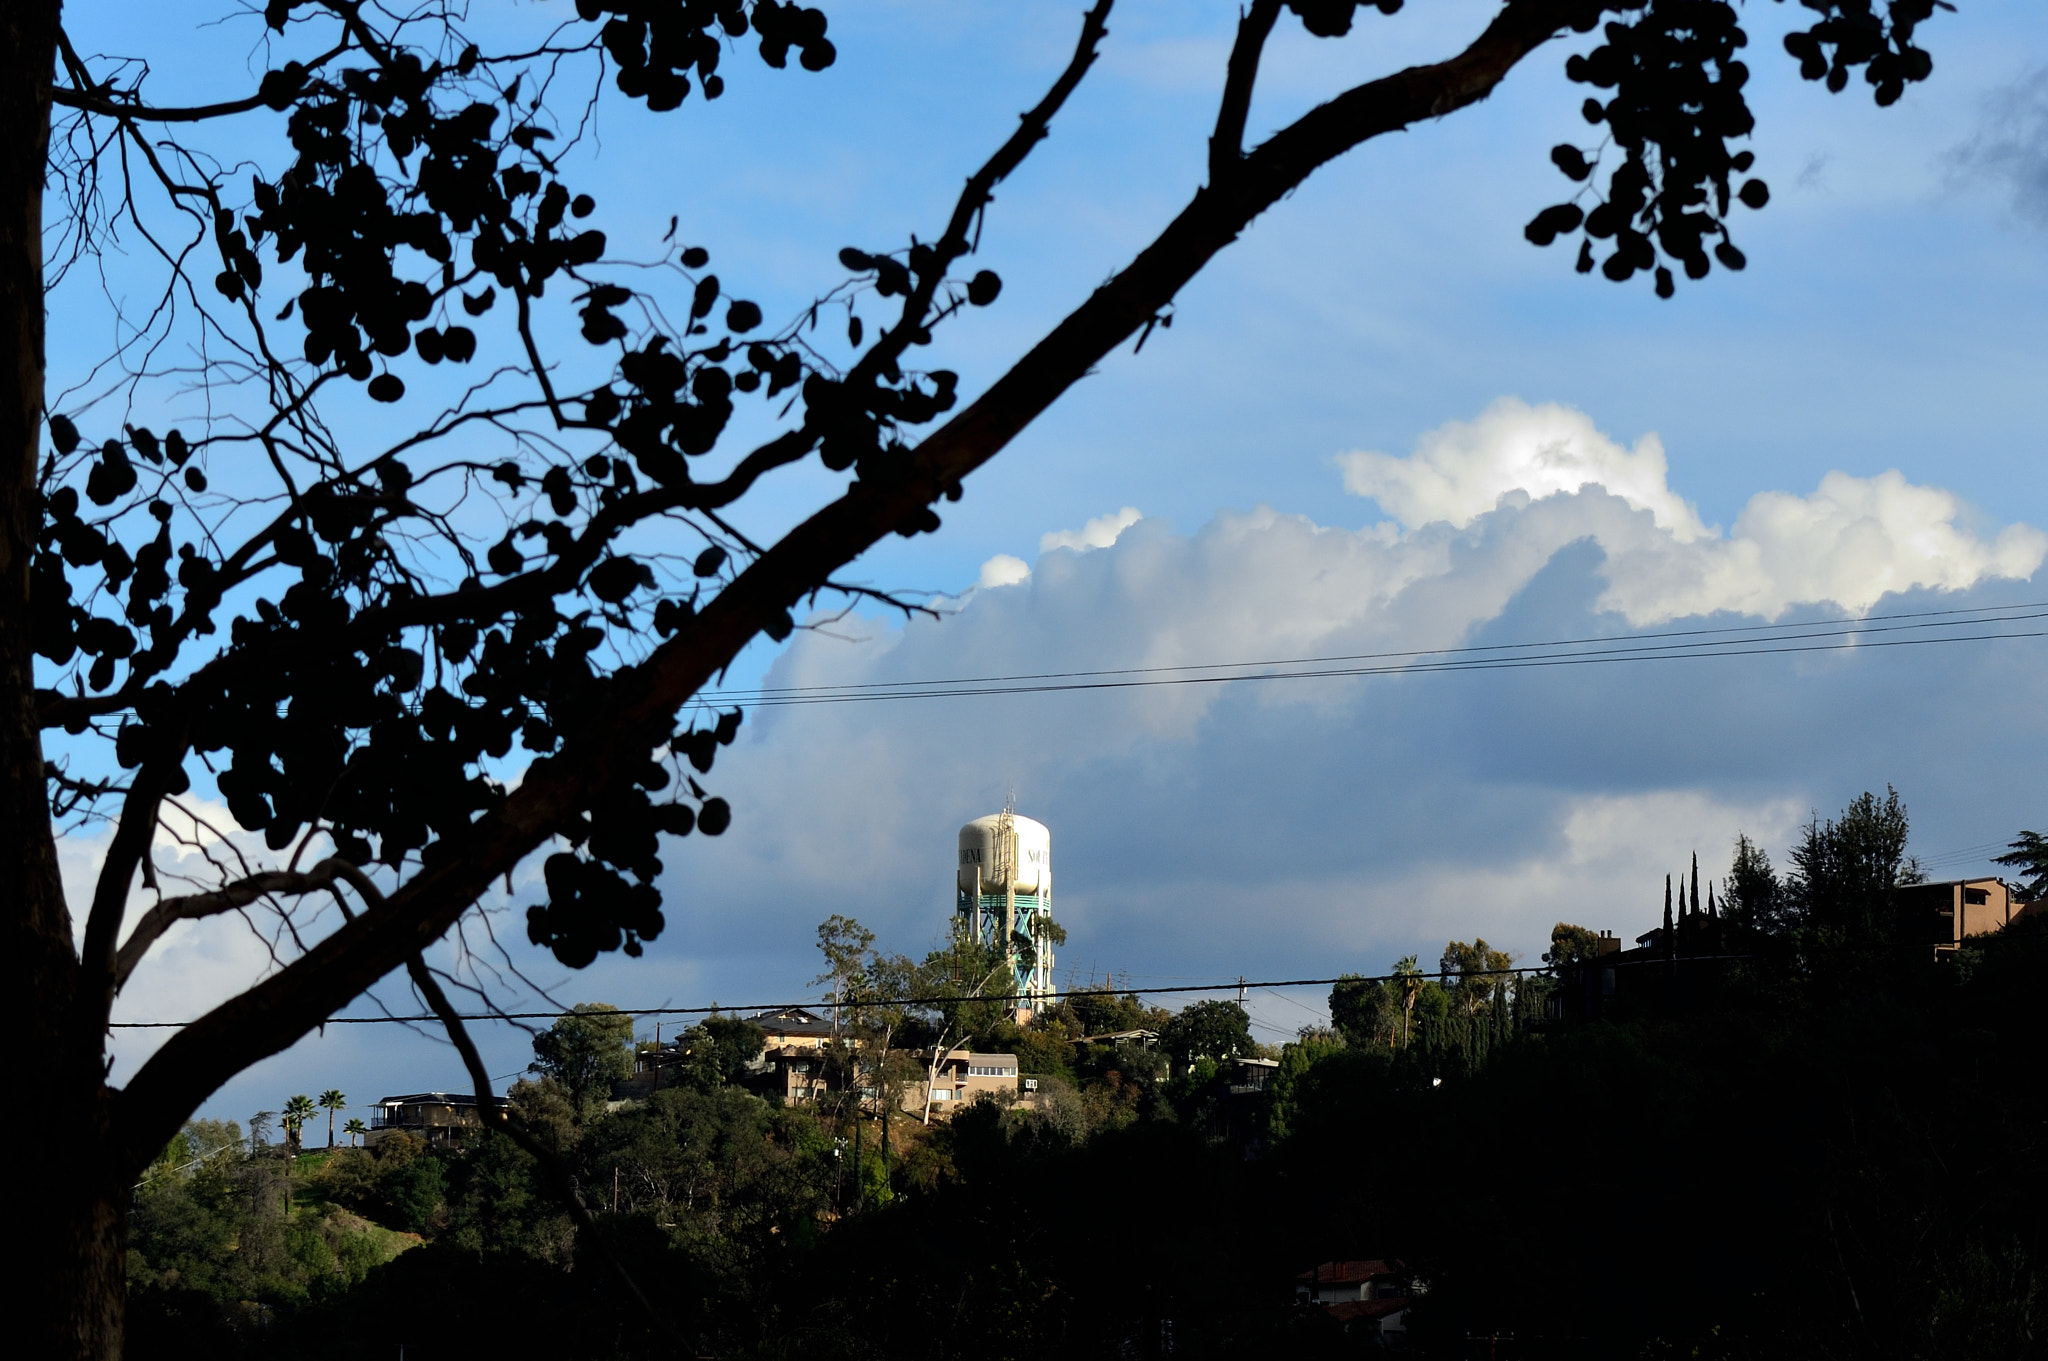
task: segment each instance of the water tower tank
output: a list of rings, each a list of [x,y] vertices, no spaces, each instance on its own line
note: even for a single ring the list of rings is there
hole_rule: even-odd
[[[1016,998],[1022,1015],[1053,1000],[1054,945],[1046,929],[1051,926],[1050,831],[1044,824],[1008,811],[967,822],[959,831],[956,870],[956,911],[964,929],[1007,960],[1010,994]]]
[[[1004,815],[996,814],[972,820],[961,827],[958,837],[958,888],[971,894],[978,888],[983,895],[1000,895],[1006,891],[999,872],[999,830]],[[1049,828],[1034,819],[1011,814],[1015,843],[1011,881],[1015,893],[1049,900],[1051,884]]]

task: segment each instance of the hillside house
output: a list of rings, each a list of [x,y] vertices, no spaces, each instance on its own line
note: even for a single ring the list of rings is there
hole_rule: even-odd
[[[1295,1285],[1296,1300],[1303,1305],[1325,1310],[1333,1318],[1390,1341],[1406,1333],[1406,1314],[1419,1291],[1412,1277],[1396,1263],[1378,1259],[1325,1262],[1297,1275]]]
[[[920,1051],[919,1058],[932,1076],[929,1083],[910,1084],[902,1097],[902,1109],[922,1114],[925,1108],[926,1086],[930,1085],[930,1108],[933,1119],[945,1118],[984,1094],[994,1097],[1015,1097],[1021,1089],[1016,1055],[1005,1053],[977,1053],[955,1048],[947,1051],[933,1066],[933,1050]]]
[[[474,1094],[430,1093],[385,1097],[376,1104],[365,1143],[372,1147],[395,1132],[411,1133],[435,1145],[450,1145],[468,1132],[482,1127]]]

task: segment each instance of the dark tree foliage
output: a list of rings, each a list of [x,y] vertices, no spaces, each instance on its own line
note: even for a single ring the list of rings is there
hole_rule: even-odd
[[[764,1048],[765,1032],[757,1024],[740,1017],[713,1016],[686,1031],[677,1044],[680,1080],[702,1092],[739,1081]]]
[[[1355,975],[1345,975],[1333,986],[1328,998],[1331,1023],[1349,1045],[1366,1046],[1382,1039],[1391,1027],[1397,1030],[1401,1001],[1387,985]]]
[[[528,1070],[558,1083],[578,1111],[585,1111],[609,1098],[612,1084],[633,1072],[633,1018],[608,1004],[578,1003],[571,1014],[557,1020],[533,1039],[534,1061]]]
[[[1220,1061],[1256,1052],[1250,1035],[1248,1013],[1235,1002],[1205,1000],[1192,1003],[1167,1021],[1160,1034],[1160,1044],[1177,1066],[1184,1067],[1204,1058]]]
[[[1744,834],[1738,834],[1729,873],[1722,883],[1722,915],[1737,930],[1751,930],[1777,934],[1788,925],[1784,890],[1767,853]]]
[[[2035,901],[2048,896],[2048,838],[2037,832],[2022,830],[2011,844],[2008,853],[1995,858],[1994,863],[2018,869],[2023,877],[2019,890],[2021,897],[2029,901]]]
[[[1728,144],[1753,132],[1755,121],[1743,92],[1752,73],[1739,56],[1750,40],[1732,0],[1654,0],[1602,25],[1602,7],[1589,4],[1573,24],[1582,33],[1599,26],[1602,42],[1565,63],[1569,79],[1612,94],[1587,98],[1581,111],[1587,123],[1606,129],[1605,140],[1618,154],[1614,162],[1569,143],[1554,147],[1550,157],[1565,176],[1586,186],[1575,199],[1543,210],[1524,229],[1529,241],[1545,247],[1562,235],[1581,234],[1576,269],[1620,281],[1648,271],[1661,298],[1675,294],[1674,263],[1692,280],[1705,279],[1715,259],[1732,271],[1747,264],[1728,227],[1733,202],[1756,211],[1770,200],[1767,183],[1751,173],[1756,155]],[[1818,21],[1783,38],[1784,49],[1800,62],[1801,75],[1840,93],[1858,67],[1880,106],[1895,103],[1908,83],[1924,80],[1932,71],[1932,56],[1913,42],[1919,25],[1931,17],[1941,0],[1801,0]],[[1604,260],[1596,260],[1596,242],[1611,242]]]
[[[1170,1336],[1174,1355],[1217,1358],[1381,1355],[1370,1336],[1292,1298],[1296,1273],[1320,1261],[1383,1257],[1428,1285],[1409,1313],[1408,1353],[1451,1361],[1514,1338],[1518,1356],[1596,1361],[1692,1355],[1717,1361],[2040,1357],[2039,1304],[2048,1293],[2048,1184],[2037,1146],[2048,1098],[2034,1076],[2048,1055],[2036,1016],[2048,921],[2029,917],[1941,962],[1922,952],[1878,987],[1735,991],[1654,1015],[1488,1031],[1435,1005],[1408,1046],[1349,1047],[1323,1035],[1290,1045],[1267,1094],[1203,1090],[1125,1110],[1108,1104],[1114,1081],[1099,1078],[1036,1109],[977,1102],[930,1129],[903,1129],[888,1167],[871,1138],[860,1158],[814,1108],[777,1109],[742,1091],[673,1089],[589,1124],[567,1158],[600,1212],[587,1230],[554,1213],[537,1163],[496,1133],[434,1151],[387,1139],[374,1151],[342,1150],[297,1190],[297,1219],[285,1219],[274,1153],[174,1176],[187,1154],[167,1155],[139,1199],[137,1356],[354,1356],[378,1347],[426,1350],[458,1324],[471,1344],[591,1359],[676,1355],[600,1259],[606,1246],[646,1271],[698,1355],[829,1358],[1140,1355]],[[429,1243],[366,1271],[362,1228],[312,1203],[320,1193],[377,1221],[422,1229]]]
[[[1921,877],[1906,853],[1909,830],[1907,813],[1895,790],[1889,787],[1883,800],[1866,790],[1833,820],[1812,816],[1790,854],[1793,868],[1783,887],[1794,919],[1811,934],[1819,946],[1882,948],[1894,939],[1894,890]]]
[[[1599,938],[1596,932],[1590,929],[1560,921],[1555,925],[1551,934],[1551,948],[1542,956],[1545,962],[1555,967],[1566,966],[1594,959],[1597,955]]]
[[[1204,183],[1144,249],[969,401],[955,372],[925,358],[950,319],[1000,300],[1001,277],[976,262],[996,189],[1044,138],[1106,39],[1110,0],[1095,0],[1067,65],[965,185],[945,222],[899,241],[847,246],[814,304],[771,318],[677,219],[654,259],[620,260],[567,71],[641,115],[688,120],[691,98],[772,98],[745,52],[792,80],[836,61],[823,11],[783,0],[583,0],[489,46],[461,10],[282,0],[240,13],[265,73],[197,106],[159,104],[149,58],[78,51],[53,0],[23,0],[0,21],[0,315],[18,362],[0,368],[0,863],[11,989],[35,1018],[23,1044],[76,1165],[40,1185],[26,1214],[54,1247],[32,1299],[67,1302],[28,1326],[56,1355],[116,1352],[124,1187],[220,1082],[290,1044],[400,966],[432,1001],[422,954],[529,856],[544,855],[541,889],[522,903],[527,937],[568,967],[643,950],[666,926],[657,881],[676,837],[724,832],[735,811],[704,783],[741,720],[691,703],[755,636],[786,639],[812,601],[872,595],[836,574],[887,535],[931,532],[966,480],[1122,342],[1144,340],[1185,285],[1268,209],[1353,146],[1469,107],[1538,49],[1571,32],[1568,71],[1612,97],[1587,105],[1620,160],[1561,148],[1555,159],[1593,201],[1545,210],[1529,235],[1613,240],[1608,275],[1705,273],[1708,254],[1738,265],[1725,217],[1766,197],[1750,170],[1740,16],[1707,0],[1505,0],[1463,51],[1344,89],[1253,147],[1244,138],[1265,41],[1286,13],[1322,37],[1349,32],[1369,8],[1338,0],[1251,0],[1226,65]],[[116,1093],[105,1085],[105,1026],[114,998],[172,924],[256,907],[274,912],[295,950],[275,975],[176,1034]],[[1860,69],[1883,104],[1930,69],[1914,38],[1928,0],[1806,0],[1814,22],[1785,41],[1804,73],[1838,90]],[[92,373],[44,378],[45,294],[124,250],[154,292],[110,299],[137,324]],[[167,893],[148,856],[160,823],[190,793],[215,793],[276,862],[233,865],[192,893]],[[733,513],[764,481],[808,464],[834,475],[839,491],[774,544],[751,540]],[[89,902],[65,902],[54,831],[98,818],[114,829]],[[132,927],[123,922],[136,883],[153,896]],[[846,347],[817,331],[844,313]],[[759,441],[733,448],[742,413]]]

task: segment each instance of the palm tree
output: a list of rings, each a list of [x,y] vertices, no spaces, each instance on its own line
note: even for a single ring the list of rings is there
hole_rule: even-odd
[[[1419,958],[1412,954],[1402,958],[1395,964],[1393,972],[1399,985],[1403,1004],[1403,1045],[1408,1042],[1413,1008],[1423,989],[1424,981],[1419,969]]]
[[[343,1132],[351,1137],[351,1146],[359,1146],[362,1137],[369,1131],[367,1125],[359,1118],[351,1118],[343,1125]]]
[[[321,1094],[318,1100],[318,1105],[327,1111],[329,1125],[327,1145],[330,1149],[334,1146],[334,1126],[335,1112],[346,1108],[346,1096],[338,1089],[329,1089]]]
[[[296,1157],[302,1149],[302,1124],[315,1113],[316,1107],[311,1097],[299,1093],[290,1098],[285,1105],[283,1115],[286,1134],[287,1158]]]

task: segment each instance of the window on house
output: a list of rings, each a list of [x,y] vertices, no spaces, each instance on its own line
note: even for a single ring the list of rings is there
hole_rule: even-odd
[[[1988,904],[1988,890],[1965,888],[1963,894],[1964,903],[1971,905],[1983,905]]]

